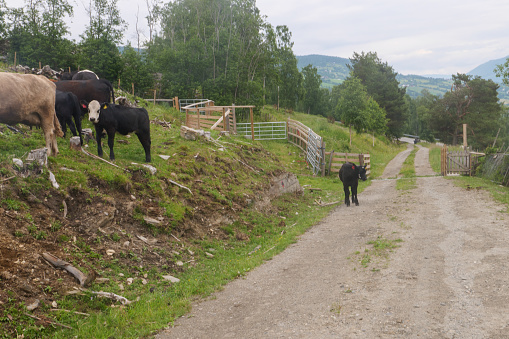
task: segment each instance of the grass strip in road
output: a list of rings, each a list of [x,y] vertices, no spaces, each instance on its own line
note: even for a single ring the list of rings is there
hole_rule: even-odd
[[[413,189],[417,187],[416,183],[416,179],[415,174],[416,176],[414,161],[415,163],[415,157],[418,149],[414,147],[414,148],[409,155],[405,160],[399,173],[402,178],[398,179],[396,185],[396,189],[404,191]]]

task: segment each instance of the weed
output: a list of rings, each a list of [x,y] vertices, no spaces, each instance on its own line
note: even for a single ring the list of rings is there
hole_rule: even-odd
[[[51,223],[50,228],[51,232],[56,232],[60,230],[62,226],[62,224],[59,220],[55,220],[55,221]]]

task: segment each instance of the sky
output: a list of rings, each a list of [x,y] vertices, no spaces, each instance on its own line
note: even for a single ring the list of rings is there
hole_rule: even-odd
[[[401,74],[432,75],[449,75],[459,73],[466,73],[485,62],[509,56],[509,0],[430,0],[426,1],[404,0],[312,0],[255,0],[260,11],[273,26],[286,25],[292,33],[293,50],[296,55],[317,54],[349,58],[356,52],[376,52],[379,58],[390,65],[397,72]],[[125,34],[125,40],[136,46],[136,15],[138,14],[139,31],[147,37],[149,33],[146,24],[147,0],[117,0],[121,15],[129,26]],[[89,0],[69,0],[75,9],[75,17],[65,19],[72,33],[71,38],[78,40],[88,21],[85,8],[89,7]],[[20,0],[6,0],[8,7],[19,7]]]

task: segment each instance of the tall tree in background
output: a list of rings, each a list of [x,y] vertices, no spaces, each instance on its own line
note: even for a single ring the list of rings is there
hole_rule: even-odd
[[[246,103],[262,104],[263,77],[260,71],[267,47],[266,24],[261,17],[254,0],[217,0],[212,2],[205,0],[177,0],[164,5],[160,12],[161,24],[161,32],[149,45],[149,55],[154,61],[157,68],[163,75],[163,85],[169,95],[177,95],[183,97],[211,97],[219,104]]]
[[[430,127],[431,119],[431,111],[439,99],[439,97],[430,93],[428,90],[423,90],[420,96],[415,99],[410,98],[407,94],[406,98],[408,102],[409,112],[409,116],[405,130],[407,134],[419,136],[420,139],[429,141],[430,142],[434,142],[434,134]]]
[[[474,77],[463,74],[453,75],[453,84],[450,92],[447,92],[442,99],[437,100],[435,106],[431,111],[430,125],[440,139],[444,142],[456,145],[463,139],[461,137],[463,132],[462,124],[468,124],[468,144],[477,148],[483,148],[489,145],[494,139],[496,134],[502,117],[503,109],[501,105],[498,101],[497,85],[491,80],[486,80],[479,77]]]
[[[350,144],[351,142],[351,126],[358,132],[385,132],[387,121],[385,111],[378,104],[368,93],[366,88],[362,83],[360,79],[356,77],[350,76],[338,87],[339,98],[334,116],[336,120],[341,120],[346,125],[350,127]]]
[[[388,122],[387,126],[389,134],[394,137],[398,137],[402,136],[408,112],[405,99],[405,89],[399,87],[399,83],[396,79],[397,74],[387,63],[380,60],[375,52],[366,53],[362,52],[361,54],[355,53],[350,60],[351,65],[348,65],[352,75],[361,79],[362,83],[366,87],[368,94],[386,111]]]
[[[117,46],[119,45],[123,37],[123,32],[127,25],[121,17],[117,5],[117,0],[93,0],[87,10],[89,15],[89,24],[86,28],[85,32],[81,35],[82,40],[79,46],[80,52],[79,65],[81,69],[90,69],[97,73],[100,77],[106,78],[112,81],[116,80],[121,69],[120,53]]]
[[[122,67],[119,73],[119,77],[122,89],[130,89],[133,83],[135,86],[135,94],[141,97],[145,97],[145,91],[153,88],[154,82],[153,73],[147,63],[144,52],[134,49],[130,44],[123,49],[120,59]]]
[[[15,51],[19,61],[31,67],[38,67],[39,61],[44,65],[47,64],[55,68],[62,63],[73,63],[73,57],[74,43],[63,37],[69,33],[68,28],[64,21],[64,17],[73,15],[73,9],[67,0],[26,0],[24,8],[16,8],[8,11],[9,20],[11,24],[7,36],[9,43],[10,58],[12,58]]]
[[[8,13],[8,9],[6,5],[5,0],[0,0],[0,54],[4,56],[7,51],[8,45],[8,28],[7,21],[6,23]]]
[[[320,87],[322,83],[321,77],[318,73],[318,69],[310,64],[302,69],[303,79],[303,89],[304,91],[303,100],[301,100],[301,107],[309,114],[320,114],[325,115],[326,112],[322,111],[323,107],[323,91],[321,91]]]

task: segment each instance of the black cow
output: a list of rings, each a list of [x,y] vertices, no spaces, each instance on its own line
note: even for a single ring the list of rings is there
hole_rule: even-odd
[[[339,177],[343,184],[345,196],[345,204],[350,207],[350,199],[349,201],[350,189],[351,186],[352,199],[352,203],[355,203],[356,206],[360,205],[357,198],[357,194],[358,180],[360,179],[364,181],[367,180],[366,175],[366,166],[358,166],[352,163],[346,162],[341,168],[339,172]]]
[[[74,137],[79,135],[81,144],[83,144],[83,141],[81,133],[82,132],[81,119],[81,111],[79,102],[77,96],[70,92],[63,92],[56,89],[56,93],[55,108],[56,114],[61,126],[65,138],[66,135],[66,125],[68,125]],[[74,123],[72,122],[74,117]]]
[[[114,93],[112,84],[108,80],[102,79],[94,79],[90,80],[75,80],[59,81],[55,83],[58,90],[66,92],[71,92],[76,95],[80,103],[83,101],[88,102],[95,100],[99,102],[115,102]],[[87,112],[85,107],[81,106],[83,115]]]
[[[59,81],[60,80],[72,80],[73,76],[79,71],[73,71],[71,72],[67,72],[57,73],[56,75]]]
[[[93,71],[87,70],[81,70],[83,71],[78,71],[77,73],[73,75],[72,80],[88,80],[99,79],[99,78]]]
[[[100,103],[94,99],[88,105],[89,120],[95,125],[96,138],[98,146],[98,154],[101,158],[103,154],[101,143],[103,129],[106,130],[108,137],[108,145],[110,149],[110,161],[115,159],[113,148],[115,133],[118,132],[124,136],[131,132],[135,132],[139,139],[145,151],[146,158],[145,162],[151,162],[150,145],[151,147],[150,129],[150,122],[148,112],[143,108],[135,108],[106,103]]]

